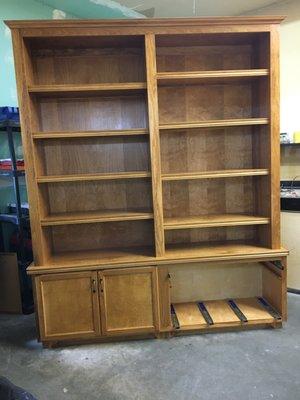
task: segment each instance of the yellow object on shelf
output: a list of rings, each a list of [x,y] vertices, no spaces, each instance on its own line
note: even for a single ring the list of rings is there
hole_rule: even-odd
[[[300,143],[300,131],[296,131],[298,132],[294,132],[294,143]]]

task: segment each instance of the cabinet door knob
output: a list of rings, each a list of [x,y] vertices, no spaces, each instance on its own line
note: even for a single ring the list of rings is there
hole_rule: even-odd
[[[97,292],[96,281],[95,279],[92,279],[92,292],[95,293]]]
[[[102,294],[103,292],[103,280],[101,277],[99,281],[100,283],[100,290]]]
[[[171,280],[171,276],[169,272],[167,275],[167,277],[169,281],[169,288],[172,288]]]

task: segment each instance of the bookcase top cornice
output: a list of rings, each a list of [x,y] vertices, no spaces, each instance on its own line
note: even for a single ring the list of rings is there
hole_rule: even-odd
[[[197,26],[210,26],[255,25],[263,25],[280,24],[285,18],[285,16],[239,16],[237,17],[217,17],[185,18],[157,18],[149,19],[145,18],[137,19],[115,19],[111,20],[105,19],[99,19],[95,20],[91,19],[80,20],[82,19],[60,20],[13,20],[5,21],[6,25],[13,29],[35,28],[39,29],[44,28],[94,28],[101,27],[105,28],[140,27],[150,28],[153,27],[182,27],[186,26],[190,27]]]

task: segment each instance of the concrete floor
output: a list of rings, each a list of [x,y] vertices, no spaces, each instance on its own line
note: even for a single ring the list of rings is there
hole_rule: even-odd
[[[233,333],[211,334],[174,338],[169,340],[149,340],[104,344],[75,346],[58,349],[45,350],[35,341],[34,316],[16,316],[0,315],[0,374],[31,392],[39,400],[58,400],[62,399],[83,400],[192,400],[263,400],[267,399],[296,400],[300,399],[300,296],[289,294],[289,321],[282,330],[263,330]]]

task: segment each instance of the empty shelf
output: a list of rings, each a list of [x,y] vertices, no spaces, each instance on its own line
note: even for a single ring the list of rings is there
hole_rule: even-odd
[[[28,92],[32,94],[41,95],[61,95],[65,96],[77,94],[107,93],[114,92],[139,91],[147,89],[146,83],[142,82],[133,82],[129,83],[114,83],[92,84],[78,85],[68,84],[46,85],[32,85],[28,87]]]
[[[250,298],[246,299],[239,299],[235,300],[236,304],[239,308],[241,311],[246,317],[249,322],[253,321],[254,322],[272,322],[274,321],[274,317],[266,310],[258,300],[257,298]]]
[[[154,255],[154,247],[151,246],[145,247],[140,246],[136,247],[123,248],[121,247],[117,248],[96,250],[76,251],[71,252],[69,251],[53,254],[49,259],[50,268],[56,267],[61,268],[66,265],[69,272],[72,268],[95,265],[100,266],[105,266],[124,265],[128,263],[142,263],[153,259]]]
[[[148,178],[152,175],[150,172],[142,171],[140,172],[123,172],[115,173],[93,174],[87,174],[65,175],[43,176],[38,177],[37,180],[38,183],[66,182],[81,181],[107,180],[130,179]]]
[[[203,316],[199,311],[199,309],[196,303],[192,302],[188,303],[183,303],[173,304],[174,309],[181,329],[197,329],[201,326],[206,327],[206,322]]]
[[[54,226],[58,225],[79,224],[94,223],[103,222],[144,220],[153,219],[153,213],[148,211],[125,211],[113,210],[111,211],[104,211],[74,212],[54,214],[46,217],[41,220],[41,226]]]
[[[221,128],[226,127],[243,126],[262,125],[266,125],[270,122],[268,118],[247,118],[243,119],[236,119],[214,120],[208,120],[189,122],[183,122],[163,124],[160,125],[159,128],[161,131],[178,130],[192,129],[201,128]]]
[[[268,175],[270,171],[267,169],[235,169],[231,170],[226,170],[212,171],[198,172],[176,173],[162,174],[162,180],[165,181],[189,180],[196,179],[229,178],[234,177],[245,176]]]
[[[51,264],[51,271],[55,268],[60,271],[81,270],[82,267],[89,268],[96,265],[105,268],[112,266],[129,266],[156,265],[174,263],[181,263],[184,261],[207,262],[212,261],[255,260],[275,260],[288,254],[287,250],[281,248],[274,250],[262,247],[252,244],[242,244],[239,242],[232,241],[220,243],[220,242],[183,245],[167,245],[165,256],[159,257],[155,257],[154,246],[144,247],[138,247],[111,249],[64,252],[50,256],[48,264]],[[30,268],[31,274],[38,274],[50,271],[48,266],[37,265]]]
[[[159,85],[167,86],[185,84],[217,83],[238,82],[242,80],[249,80],[249,79],[267,76],[269,75],[269,69],[250,69],[248,70],[230,70],[208,71],[200,71],[178,72],[161,72],[157,74],[157,79]]]
[[[146,211],[111,211],[97,211],[77,212],[67,213],[53,214],[46,217],[41,220],[41,225],[44,226],[66,225],[79,224],[89,224],[97,222],[129,221],[136,221],[144,219],[153,219],[153,213]]]
[[[226,242],[213,242],[207,243],[207,242],[188,244],[166,244],[165,258],[169,260],[190,260],[209,261],[215,259],[221,260],[246,259],[253,259],[261,257],[267,257],[272,258],[287,255],[287,251],[284,249],[275,250],[276,255],[274,255],[274,250],[251,243],[247,243],[238,241],[228,241]]]
[[[241,321],[233,311],[226,300],[214,300],[210,301],[205,301],[204,304],[213,322],[213,325],[217,324],[228,325],[239,324],[242,322]]]
[[[200,303],[194,302],[173,304],[173,306],[179,325],[178,329],[182,330],[205,329],[211,329],[225,327],[232,327],[250,324],[271,324],[277,321],[281,321],[280,316],[276,318],[263,305],[259,300],[259,298],[252,298],[227,300],[216,300],[204,301]],[[230,302],[234,304],[236,312],[235,313],[230,305]]]
[[[240,214],[224,214],[222,215],[211,215],[197,216],[179,217],[165,218],[164,222],[164,226],[165,230],[185,229],[200,228],[229,226],[248,225],[256,225],[267,224],[270,222],[270,218]]]
[[[69,138],[73,138],[96,137],[101,137],[124,136],[132,136],[145,135],[149,135],[148,129],[130,129],[114,130],[92,131],[68,131],[62,132],[64,131],[56,132],[34,132],[31,136],[35,139],[50,139]]]

